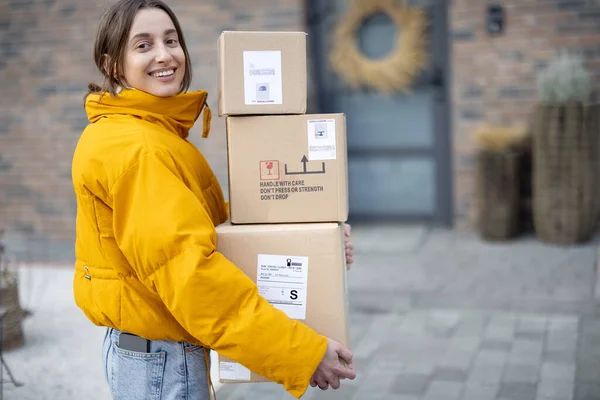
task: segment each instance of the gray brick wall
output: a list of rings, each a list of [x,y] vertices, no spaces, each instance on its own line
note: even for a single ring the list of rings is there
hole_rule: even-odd
[[[453,0],[450,12],[452,46],[452,74],[453,130],[455,219],[458,230],[472,230],[476,219],[476,210],[474,206],[474,166],[475,144],[473,140],[474,129],[481,123],[503,124],[508,123],[528,124],[538,94],[535,83],[536,72],[550,60],[557,50],[579,50],[585,54],[588,66],[595,75],[595,87],[600,89],[600,2],[593,0],[507,0],[496,2],[505,5],[506,17],[505,33],[498,37],[490,37],[485,30],[485,8],[488,2],[473,0]]]

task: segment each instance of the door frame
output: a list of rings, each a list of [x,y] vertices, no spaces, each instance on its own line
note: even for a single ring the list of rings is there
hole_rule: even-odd
[[[454,225],[454,180],[452,156],[452,140],[453,130],[450,117],[451,109],[451,40],[449,29],[449,14],[450,2],[446,0],[431,0],[436,3],[427,7],[438,7],[435,23],[441,25],[433,30],[434,34],[431,40],[433,52],[434,71],[433,75],[422,77],[419,81],[438,87],[435,96],[432,114],[435,118],[434,125],[434,143],[431,149],[416,148],[412,149],[395,149],[394,153],[403,156],[416,156],[431,155],[435,163],[436,179],[435,177],[436,203],[434,213],[421,215],[417,213],[390,214],[382,215],[379,219],[385,221],[414,222],[423,222],[450,227]],[[322,56],[327,53],[321,48],[326,42],[320,39],[320,35],[317,30],[321,29],[320,25],[331,11],[333,1],[311,0],[304,0],[304,20],[308,33],[309,69],[317,88],[324,81],[323,66],[328,61]],[[323,112],[323,106],[327,101],[327,95],[324,91],[314,90],[309,95],[313,104],[309,109],[316,113]],[[366,219],[373,221],[373,217],[352,216],[351,220],[356,221]],[[353,158],[359,155],[349,151],[348,158]],[[383,154],[389,150],[374,151]]]

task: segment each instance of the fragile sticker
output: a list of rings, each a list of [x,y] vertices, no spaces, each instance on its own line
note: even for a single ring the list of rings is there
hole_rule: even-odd
[[[286,313],[290,318],[300,320],[306,319],[307,282],[308,276],[308,257],[278,255],[258,254],[257,279],[257,284],[260,295],[276,308]]]
[[[241,364],[236,362],[219,362],[219,375],[220,379],[227,380],[246,381],[250,381],[251,377],[251,371],[245,367]]]
[[[337,158],[336,147],[335,119],[322,119],[318,120],[307,120],[308,144],[308,160],[333,160]]]
[[[245,105],[275,104],[282,104],[282,79],[281,56],[281,51],[243,51],[244,89],[245,101]]]

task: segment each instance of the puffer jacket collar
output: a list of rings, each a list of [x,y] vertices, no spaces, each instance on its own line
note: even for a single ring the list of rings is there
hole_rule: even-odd
[[[160,97],[135,89],[123,89],[117,96],[113,96],[108,93],[101,94],[93,93],[87,96],[85,103],[85,107],[88,119],[92,124],[111,115],[132,115],[147,121],[160,124],[166,129],[176,134],[186,140],[190,130],[198,118],[203,108],[205,108],[204,115],[203,137],[207,137],[210,124],[210,109],[206,103],[207,92],[203,90],[179,94],[171,97]]]

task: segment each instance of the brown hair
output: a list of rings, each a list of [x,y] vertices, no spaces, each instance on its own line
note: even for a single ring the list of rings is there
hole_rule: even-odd
[[[139,9],[151,9],[156,8],[165,11],[171,19],[176,30],[180,44],[185,55],[185,71],[179,93],[187,91],[191,83],[192,75],[192,67],[188,51],[178,19],[170,8],[162,0],[120,0],[112,6],[102,17],[97,33],[94,49],[94,60],[97,67],[104,76],[104,83],[100,86],[93,83],[89,84],[89,93],[96,92],[108,92],[113,95],[117,95],[117,88],[125,86],[122,80],[123,72],[123,61],[126,45],[134,18]]]

